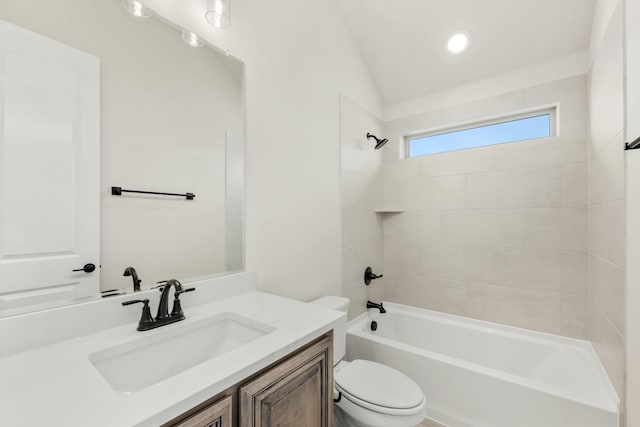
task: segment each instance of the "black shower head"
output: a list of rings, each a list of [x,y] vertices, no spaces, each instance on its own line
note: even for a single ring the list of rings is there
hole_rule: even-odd
[[[370,133],[367,133],[367,139],[371,139],[371,138],[375,139],[376,143],[375,148],[377,150],[381,149],[388,141],[388,139],[381,139]]]

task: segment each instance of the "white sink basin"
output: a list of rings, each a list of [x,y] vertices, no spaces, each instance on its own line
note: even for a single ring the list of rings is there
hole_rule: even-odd
[[[89,357],[90,361],[115,391],[128,394],[141,390],[257,339],[276,329],[232,313],[224,313],[198,322],[185,324],[181,322],[161,327],[151,332],[140,332],[140,339],[93,353]],[[143,334],[154,334],[148,337]]]

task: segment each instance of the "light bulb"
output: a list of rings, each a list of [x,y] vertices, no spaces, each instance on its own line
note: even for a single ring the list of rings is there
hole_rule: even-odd
[[[230,26],[230,0],[208,0],[208,6],[207,11],[205,15],[206,20],[216,28],[224,28]]]
[[[453,54],[457,54],[463,52],[467,48],[469,40],[469,36],[463,32],[458,32],[449,38],[447,45],[448,50]]]
[[[152,16],[152,11],[144,6],[140,1],[136,0],[122,0],[125,7],[130,13],[136,17],[141,18],[146,18]]]
[[[189,45],[193,47],[200,47],[204,45],[204,41],[201,37],[194,33],[188,30],[184,29],[183,29],[182,33],[182,37],[185,42]]]

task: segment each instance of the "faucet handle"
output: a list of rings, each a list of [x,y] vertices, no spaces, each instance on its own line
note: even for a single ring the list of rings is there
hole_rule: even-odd
[[[177,290],[174,294],[174,300],[171,315],[172,317],[179,316],[184,316],[184,314],[181,308],[181,303],[179,298],[181,294],[188,292],[196,291],[195,290],[195,288],[191,287],[193,288],[188,288],[180,290]]]
[[[175,299],[178,299],[180,294],[184,293],[191,292],[196,290],[196,288],[192,287],[191,288],[187,288],[180,290],[176,291],[174,295]]]
[[[370,285],[371,281],[374,280],[378,279],[383,277],[383,275],[376,275],[373,271],[371,267],[367,267],[365,270],[364,275],[364,282],[366,286]]]
[[[126,306],[135,304],[140,303],[144,304],[141,317],[139,321],[138,328],[139,331],[146,330],[145,325],[148,325],[154,322],[154,319],[151,313],[149,305],[149,299],[145,299],[141,300],[131,300],[122,302],[122,306]]]
[[[145,305],[146,306],[148,306],[149,302],[149,299],[145,299],[143,300],[131,300],[122,302],[122,305],[125,306],[132,305],[137,303],[141,303]]]

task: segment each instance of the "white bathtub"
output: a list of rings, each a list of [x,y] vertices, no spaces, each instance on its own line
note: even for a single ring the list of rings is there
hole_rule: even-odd
[[[370,331],[371,314],[366,313],[349,322],[347,333],[347,360],[364,359],[377,361],[400,370],[416,381],[423,390],[427,401],[427,416],[451,427],[617,427],[619,400],[592,347],[588,342],[516,328],[385,302],[386,314],[374,316],[378,325],[377,332]]]

